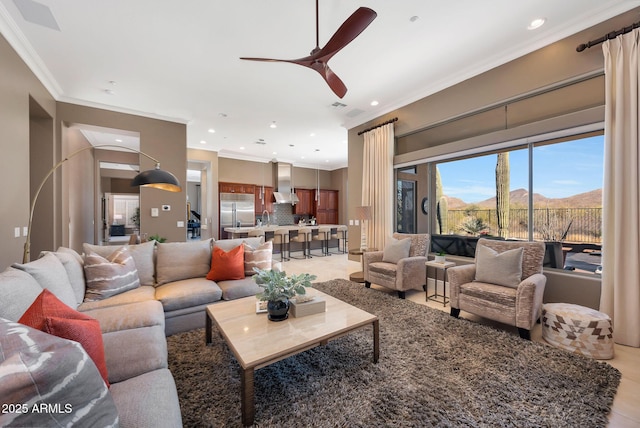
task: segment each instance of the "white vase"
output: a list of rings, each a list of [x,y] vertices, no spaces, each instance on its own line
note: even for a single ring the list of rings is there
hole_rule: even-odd
[[[435,258],[435,262],[438,263],[445,263],[446,260],[444,255],[436,255]]]

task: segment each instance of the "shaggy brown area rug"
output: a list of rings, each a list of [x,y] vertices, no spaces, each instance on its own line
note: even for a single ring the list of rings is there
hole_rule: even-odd
[[[519,336],[461,319],[456,319],[443,312],[344,280],[339,279],[313,285],[318,289],[378,316],[380,320],[380,362],[372,364],[372,336],[370,327],[353,332],[331,342],[256,371],[255,376],[256,427],[431,427],[605,427],[620,377],[619,371],[607,364],[538,343],[521,340]],[[184,424],[188,427],[241,427],[239,366],[224,341],[214,328],[214,342],[205,347],[204,329],[168,337],[169,366],[176,380]]]

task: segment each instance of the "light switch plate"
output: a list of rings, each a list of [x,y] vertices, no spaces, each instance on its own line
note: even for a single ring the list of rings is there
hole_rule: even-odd
[[[184,227],[184,221],[177,221],[177,227],[181,228]]]
[[[16,238],[20,237],[20,227],[15,227],[14,230],[14,237]]]
[[[151,217],[157,217],[159,216],[159,212],[158,208],[151,208]]]

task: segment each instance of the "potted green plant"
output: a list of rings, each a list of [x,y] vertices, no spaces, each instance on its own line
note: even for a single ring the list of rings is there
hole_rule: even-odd
[[[263,291],[255,296],[262,301],[267,301],[267,309],[269,321],[282,321],[288,318],[289,303],[289,299],[297,295],[302,295],[306,294],[306,287],[311,287],[311,281],[315,280],[318,276],[305,273],[303,274],[287,276],[286,272],[273,270],[261,270],[254,267],[255,274],[253,278],[257,285],[261,287]]]
[[[446,259],[445,255],[447,254],[443,251],[441,251],[437,253],[435,257],[435,262],[440,263],[445,263]]]

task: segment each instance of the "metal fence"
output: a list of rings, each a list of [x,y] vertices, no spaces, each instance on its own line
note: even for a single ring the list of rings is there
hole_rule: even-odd
[[[555,241],[563,241],[581,243],[601,243],[602,229],[602,208],[534,208],[533,223],[534,240]],[[498,231],[496,210],[482,210],[470,209],[468,210],[448,210],[447,217],[447,228],[449,234],[464,234],[477,235],[485,233],[498,236]],[[518,239],[528,239],[528,209],[511,209],[509,213],[509,224],[508,237]]]

